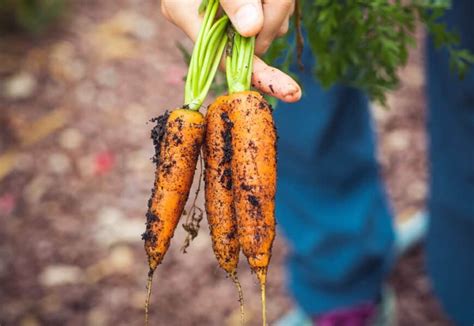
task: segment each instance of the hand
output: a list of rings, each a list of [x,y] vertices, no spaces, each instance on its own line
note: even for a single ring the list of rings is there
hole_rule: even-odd
[[[256,42],[256,54],[261,55],[269,48],[274,38],[285,34],[288,30],[289,19],[294,9],[294,0],[267,0],[262,4],[262,0],[221,0],[220,3],[239,33],[247,37],[257,35]],[[298,84],[290,77],[281,71],[265,63],[255,55],[254,60],[254,69],[252,79],[252,84],[261,91],[287,102],[294,102],[299,100],[301,96],[301,90]],[[198,14],[198,10],[201,0],[161,0],[161,8],[164,16],[180,28],[195,42],[202,19]]]

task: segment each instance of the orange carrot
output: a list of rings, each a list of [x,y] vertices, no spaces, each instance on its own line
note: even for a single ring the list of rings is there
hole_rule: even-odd
[[[185,206],[193,180],[196,165],[205,133],[205,120],[201,113],[185,109],[177,109],[156,119],[157,124],[152,132],[152,136],[156,151],[154,159],[157,166],[155,176],[155,182],[151,197],[148,203],[146,230],[142,237],[145,242],[145,249],[147,253],[150,271],[148,277],[148,293],[146,307],[147,312],[151,290],[151,284],[154,271],[161,262],[168,249],[175,230]]]
[[[239,240],[242,250],[248,260],[250,267],[256,274],[261,285],[262,297],[263,323],[266,324],[265,292],[266,277],[271,255],[272,246],[275,235],[275,218],[276,166],[276,143],[277,137],[272,115],[272,110],[266,101],[258,92],[244,91],[229,95],[230,108],[229,113],[230,120],[233,124],[232,133],[232,146],[233,154],[231,163],[234,203],[238,226]]]
[[[151,270],[155,270],[162,260],[169,246],[172,237],[187,200],[192,183],[199,154],[205,131],[205,121],[201,113],[184,109],[178,109],[157,119],[157,125],[152,132],[156,148],[155,161],[157,165],[155,177],[155,184],[149,204],[149,209],[147,215],[147,228],[143,236]]]
[[[251,80],[253,69],[255,42],[255,37],[243,37],[234,30],[231,36],[226,58],[226,77],[229,89],[228,101],[229,105],[229,118],[233,125],[231,134],[233,155],[231,162],[234,206],[238,228],[239,242],[251,268],[256,274],[260,283],[262,302],[262,325],[266,326],[266,298],[265,293],[267,272],[270,260],[272,246],[275,235],[275,212],[276,172],[276,141],[277,137],[271,107],[259,93],[250,91]]]
[[[231,167],[232,151],[231,134],[232,124],[229,119],[228,114],[228,104],[226,96],[220,96],[209,108],[206,117],[206,136],[204,145],[205,173],[205,188],[206,210],[208,222],[210,227],[213,249],[216,257],[221,268],[223,268],[234,282],[238,290],[241,310],[241,319],[243,323],[243,297],[241,287],[237,277],[237,267],[239,259],[240,247],[237,235],[237,225],[234,212],[232,188],[232,172]]]

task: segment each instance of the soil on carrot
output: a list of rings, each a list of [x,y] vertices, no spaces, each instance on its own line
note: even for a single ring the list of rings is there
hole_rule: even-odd
[[[233,126],[233,123],[231,122],[227,112],[223,112],[221,115],[221,118],[225,125],[225,129],[222,135],[222,136],[224,140],[224,149],[223,147],[224,155],[221,164],[229,163],[232,159],[233,154],[232,143],[232,135],[231,131]]]
[[[150,138],[150,119],[166,112],[157,108],[173,108],[183,102],[185,66],[175,42],[186,40],[185,36],[162,18],[156,1],[140,0],[94,1],[69,1],[71,7],[66,19],[44,36],[33,38],[18,35],[0,38],[0,279],[0,325],[142,325],[148,264],[140,235],[143,231],[151,183],[154,179],[155,165],[150,161],[155,149]],[[212,250],[207,224],[203,221],[202,230],[183,256],[179,249],[187,234],[180,226],[167,255],[155,274],[152,304],[150,308],[150,325],[239,325],[240,317],[238,298],[233,284],[218,266]],[[419,52],[414,52],[407,68],[402,71],[402,88],[390,97],[391,110],[375,109],[383,176],[396,211],[402,217],[423,207],[426,194],[425,126],[422,62]],[[400,325],[449,325],[432,293],[423,262],[423,251],[421,247],[402,259],[392,274],[391,282],[397,293]],[[268,318],[271,324],[294,305],[285,287],[284,257],[288,250],[280,231],[274,246],[267,284]],[[247,325],[260,325],[260,288],[243,258],[238,271],[245,296]],[[202,192],[197,203],[203,207]]]
[[[149,121],[156,123],[151,132],[151,138],[153,142],[155,149],[155,154],[153,158],[153,162],[159,165],[161,152],[161,143],[164,137],[166,130],[166,126],[169,116],[169,112],[167,111],[158,117],[152,119]]]

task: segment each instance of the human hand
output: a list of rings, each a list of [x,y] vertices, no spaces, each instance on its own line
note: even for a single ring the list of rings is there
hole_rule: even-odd
[[[220,3],[232,22],[234,26],[241,35],[248,37],[256,35],[256,54],[261,55],[268,49],[274,38],[285,34],[288,30],[289,19],[294,9],[294,0],[267,0],[262,5],[262,0],[221,0]],[[254,69],[252,77],[252,84],[261,91],[287,102],[294,102],[299,100],[301,96],[301,90],[298,84],[290,77],[281,71],[265,63],[255,55],[254,60]],[[163,15],[180,28],[195,42],[202,20],[197,11],[202,0],[161,0],[161,7]]]

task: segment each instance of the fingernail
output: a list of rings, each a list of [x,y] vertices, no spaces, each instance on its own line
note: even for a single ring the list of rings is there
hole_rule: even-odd
[[[236,28],[241,34],[245,34],[254,32],[255,28],[259,18],[258,11],[257,7],[253,4],[246,4],[240,8],[237,12],[235,16],[234,22],[233,22]],[[250,36],[249,34],[244,36]]]
[[[283,98],[285,102],[295,102],[299,100],[300,99],[302,94],[301,93],[298,89],[293,89],[292,87],[292,90],[286,93]]]
[[[295,98],[293,94],[287,94],[283,96],[283,101],[288,102],[292,102],[296,99]]]

